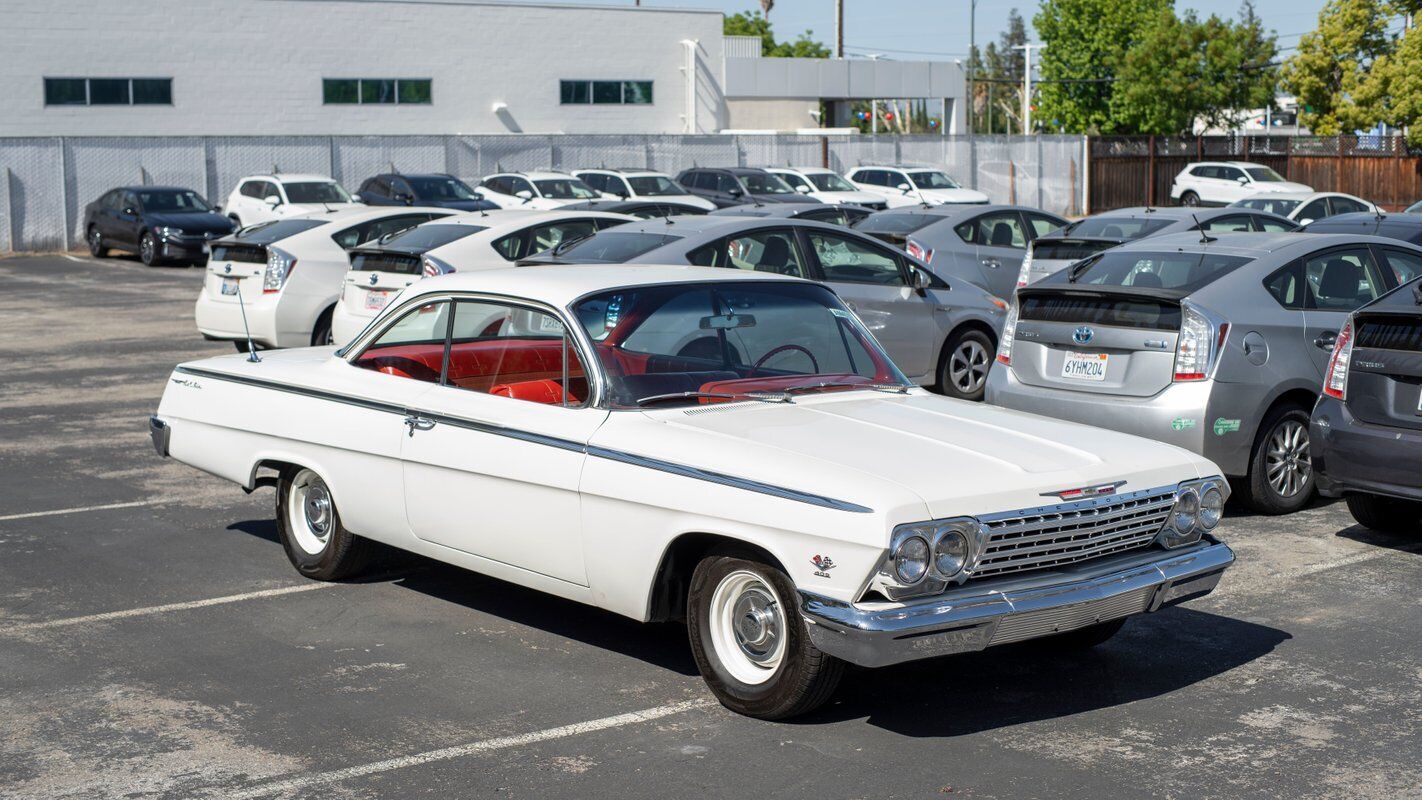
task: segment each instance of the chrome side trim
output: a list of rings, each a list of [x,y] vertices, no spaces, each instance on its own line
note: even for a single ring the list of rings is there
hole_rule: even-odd
[[[150,436],[155,450],[159,456],[165,458],[169,456],[169,444],[171,432],[171,427],[154,414],[149,419]]]
[[[854,503],[662,460],[495,424],[437,413],[348,395],[257,378],[179,365],[177,371],[184,374],[222,380],[395,414],[405,417],[414,416],[437,423],[556,448],[604,459],[816,506],[854,513],[872,513],[873,509]]]

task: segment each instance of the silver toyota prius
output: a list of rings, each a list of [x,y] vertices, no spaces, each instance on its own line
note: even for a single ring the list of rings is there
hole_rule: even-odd
[[[1303,508],[1316,490],[1309,449],[1309,412],[1317,399],[1331,350],[1351,311],[1397,286],[1399,271],[1416,263],[1422,249],[1395,240],[1369,236],[1194,232],[1149,238],[1104,251],[1018,291],[987,386],[988,403],[1127,432],[1178,445],[1210,458],[1235,480],[1244,500],[1261,513],[1288,513]]]

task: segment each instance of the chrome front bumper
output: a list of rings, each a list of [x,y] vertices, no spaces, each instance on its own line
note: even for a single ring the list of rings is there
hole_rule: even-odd
[[[1048,636],[1184,602],[1210,593],[1236,557],[1228,547],[1207,535],[1201,543],[1175,551],[1149,551],[990,586],[966,586],[934,597],[882,609],[851,604],[801,591],[801,608],[813,644],[826,653],[861,666],[876,667],[950,654],[981,650],[990,646]]]

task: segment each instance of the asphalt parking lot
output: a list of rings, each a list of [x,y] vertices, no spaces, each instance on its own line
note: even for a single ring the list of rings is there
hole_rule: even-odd
[[[305,582],[290,568],[277,541],[269,488],[253,494],[153,454],[145,425],[174,363],[232,349],[197,336],[191,314],[202,271],[69,255],[0,259],[0,798],[201,797],[820,797],[824,798],[1397,797],[1422,795],[1422,537],[1385,537],[1358,528],[1340,505],[1320,505],[1290,518],[1249,517],[1237,508],[1220,532],[1240,556],[1214,596],[1133,621],[1115,640],[1088,654],[1064,657],[1030,644],[848,676],[832,705],[788,724],[739,718],[713,703],[695,671],[682,627],[650,626],[420,559],[391,557],[379,577],[349,585]]]

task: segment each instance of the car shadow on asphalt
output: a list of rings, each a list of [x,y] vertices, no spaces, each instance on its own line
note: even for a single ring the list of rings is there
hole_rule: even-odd
[[[1354,525],[1339,531],[1334,535],[1340,538],[1350,539],[1366,545],[1417,555],[1422,555],[1422,536],[1415,534],[1381,532],[1358,525]]]
[[[1218,677],[1269,653],[1292,635],[1276,628],[1179,606],[1132,619],[1113,639],[1091,650],[1062,651],[1047,640],[1008,645],[979,652],[932,659],[876,670],[854,670],[846,676],[832,704],[790,723],[821,724],[861,719],[876,727],[913,737],[955,737],[1026,723],[1081,714],[1166,695]]]

